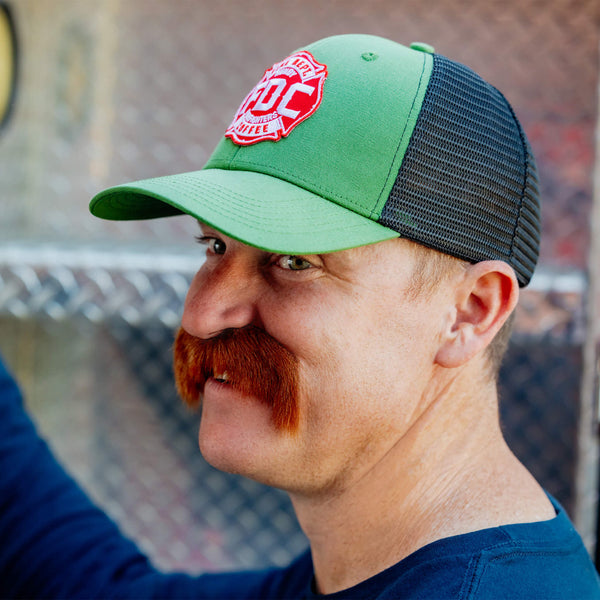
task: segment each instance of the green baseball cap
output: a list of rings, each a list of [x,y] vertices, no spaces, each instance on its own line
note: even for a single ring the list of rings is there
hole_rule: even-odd
[[[94,215],[112,220],[145,219],[187,213],[233,238],[267,251],[288,254],[317,254],[347,249],[401,236],[472,262],[497,258],[511,263],[522,286],[529,283],[539,252],[539,203],[535,162],[521,127],[504,96],[466,67],[437,54],[426,43],[407,47],[377,36],[345,35],[325,38],[295,52],[266,71],[242,103],[227,131],[202,170],[160,177],[112,187],[94,196],[89,207]]]

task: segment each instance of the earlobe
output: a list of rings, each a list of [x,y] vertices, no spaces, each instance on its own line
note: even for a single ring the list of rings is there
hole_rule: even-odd
[[[490,343],[514,309],[518,300],[519,286],[513,269],[507,264],[501,261],[484,261],[469,266],[460,281],[456,283],[455,292],[446,330],[436,357],[436,364],[448,368],[454,368],[462,365],[484,350]]]

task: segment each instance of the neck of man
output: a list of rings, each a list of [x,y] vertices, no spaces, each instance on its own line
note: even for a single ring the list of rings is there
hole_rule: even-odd
[[[551,519],[555,512],[545,493],[506,445],[499,424],[495,382],[474,380],[478,371],[467,368],[440,384],[424,403],[424,409],[406,433],[400,437],[384,456],[352,480],[318,495],[291,495],[299,521],[310,542],[319,593],[331,593],[349,588],[395,564],[425,545],[442,538],[506,524]]]

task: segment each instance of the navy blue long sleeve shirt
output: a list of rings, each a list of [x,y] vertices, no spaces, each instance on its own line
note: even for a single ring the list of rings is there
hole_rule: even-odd
[[[252,572],[209,574],[194,577],[184,574],[165,574],[157,571],[133,543],[122,536],[116,524],[91,502],[75,482],[61,467],[25,412],[17,386],[0,361],[0,598],[140,598],[289,599],[314,598],[312,562],[308,551],[286,568]],[[582,543],[563,510],[554,502],[558,515],[550,521],[493,528],[437,541],[424,547],[392,567],[348,590],[319,598],[529,598],[600,598],[598,577]]]

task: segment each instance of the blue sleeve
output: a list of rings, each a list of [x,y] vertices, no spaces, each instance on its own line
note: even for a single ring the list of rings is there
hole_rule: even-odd
[[[218,590],[225,576],[215,575],[195,578],[182,574],[163,574],[155,570],[132,542],[123,537],[114,522],[95,506],[58,463],[44,441],[39,437],[33,424],[24,409],[18,388],[0,360],[0,598],[184,598],[212,596],[211,588]]]

